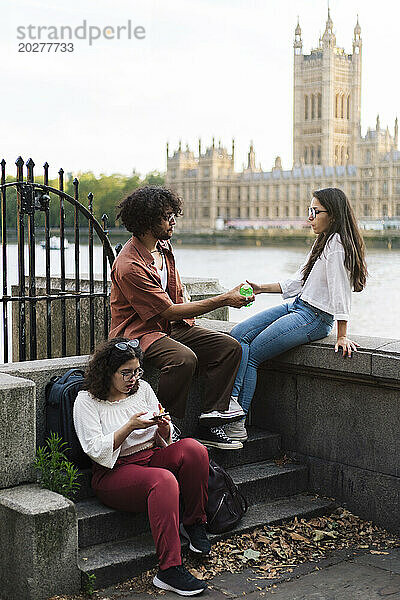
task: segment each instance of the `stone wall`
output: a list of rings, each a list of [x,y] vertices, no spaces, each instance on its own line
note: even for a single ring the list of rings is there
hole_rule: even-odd
[[[224,292],[217,279],[183,277],[182,280],[188,300],[195,301],[209,298]],[[37,353],[37,359],[45,358],[47,354],[47,305],[45,299],[36,303]],[[66,356],[72,356],[76,355],[76,298],[66,298],[65,303],[66,325]],[[61,357],[61,338],[62,324],[61,299],[51,301],[51,325],[52,357]],[[90,350],[90,341],[89,337],[90,325],[89,317],[90,311],[90,302],[89,298],[82,297],[80,304],[81,354],[88,354]],[[104,338],[104,308],[102,296],[94,299],[93,304],[95,328],[95,345],[99,344]],[[12,308],[12,349],[14,360],[18,361],[19,351],[19,340],[18,303],[14,302]],[[207,314],[207,318],[227,321],[229,317],[229,307],[221,307]],[[36,277],[36,296],[46,296],[46,279],[42,277]],[[30,357],[29,340],[29,312],[28,303],[26,303],[26,345],[27,361]],[[51,277],[51,290],[54,295],[59,294],[61,287],[61,280],[57,277]],[[95,275],[94,288],[94,293],[103,293],[103,283],[99,276]],[[75,289],[75,280],[68,276],[65,283],[65,291],[73,293]],[[89,289],[89,280],[83,277],[80,281],[81,291],[87,293]],[[18,286],[12,286],[12,295],[18,295]],[[110,282],[108,282],[108,297],[110,293]],[[28,287],[25,292],[28,296]],[[26,280],[28,286],[28,278]]]
[[[400,532],[400,341],[352,336],[360,345],[359,351],[350,359],[333,352],[334,340],[333,335],[324,340],[295,349],[261,366],[252,411],[252,419],[259,425],[282,435],[282,447],[292,456],[309,465],[309,489],[314,492],[333,497],[360,516],[392,530]]]

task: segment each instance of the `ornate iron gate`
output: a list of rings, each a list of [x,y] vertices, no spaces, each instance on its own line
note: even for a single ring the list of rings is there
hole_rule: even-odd
[[[15,181],[6,182],[6,161],[2,159],[0,184],[1,196],[2,267],[2,295],[0,299],[2,310],[4,350],[4,363],[10,360],[9,336],[10,330],[9,307],[17,308],[18,332],[18,360],[27,360],[28,349],[30,360],[36,359],[38,339],[37,324],[37,308],[41,302],[45,305],[46,356],[52,358],[52,324],[54,303],[59,301],[60,335],[60,356],[67,356],[67,324],[71,319],[71,311],[66,311],[66,302],[74,303],[75,355],[81,354],[81,334],[82,302],[88,303],[89,345],[92,352],[95,345],[95,302],[102,304],[102,337],[106,338],[108,334],[109,314],[107,268],[112,266],[115,256],[108,237],[107,223],[108,217],[104,213],[101,219],[102,225],[93,216],[93,193],[88,193],[88,208],[79,202],[79,182],[76,177],[73,181],[73,197],[64,191],[64,169],[58,170],[58,189],[49,185],[49,166],[46,162],[43,167],[43,183],[35,182],[34,173],[35,164],[31,158],[26,162],[26,178],[23,173],[24,161],[20,156],[16,161],[17,172]],[[13,189],[16,194],[16,225],[18,262],[18,282],[13,294],[8,279],[7,262],[7,197]],[[73,236],[74,242],[74,264],[73,283],[66,286],[66,251],[65,202],[73,206],[74,216]],[[35,222],[41,212],[44,222],[45,284],[41,293],[37,294],[36,253],[37,248]],[[51,229],[58,229],[60,269],[59,290],[53,290],[51,276]],[[83,290],[81,284],[80,259],[80,235],[83,223],[88,229],[88,290]],[[102,266],[100,290],[95,292],[94,261],[94,238],[95,234],[102,245]],[[59,225],[50,224],[50,203],[59,201]],[[28,269],[26,273],[25,249],[28,245]]]

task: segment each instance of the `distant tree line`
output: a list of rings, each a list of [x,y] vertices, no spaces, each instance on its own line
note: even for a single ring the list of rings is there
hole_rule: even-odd
[[[69,173],[64,176],[64,191],[74,198],[74,188],[73,181],[76,176],[79,182],[79,202],[88,208],[88,193],[93,193],[93,211],[96,219],[100,221],[103,214],[108,215],[108,227],[116,226],[115,218],[117,206],[123,198],[136,188],[142,185],[163,185],[165,180],[164,174],[154,170],[142,177],[134,171],[129,177],[119,174],[106,175],[102,174],[97,178],[92,172],[82,172],[76,175]],[[17,200],[15,187],[7,188],[6,217],[7,228],[16,229]],[[60,207],[59,196],[50,193],[50,227],[58,227],[60,220]],[[65,212],[65,227],[72,227],[74,223],[74,207],[65,200],[64,204]],[[35,211],[35,223],[36,227],[44,226],[44,213],[40,211]],[[49,186],[58,189],[58,179],[49,180]],[[43,177],[35,177],[35,182],[43,184]],[[15,181],[15,177],[9,176],[6,183]],[[86,228],[86,223],[81,219],[82,226]]]

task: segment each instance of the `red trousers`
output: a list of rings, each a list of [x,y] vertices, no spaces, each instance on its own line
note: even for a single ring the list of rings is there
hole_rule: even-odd
[[[157,448],[146,450],[124,457],[119,458],[111,470],[94,463],[93,468],[92,487],[100,501],[106,505],[118,510],[133,512],[145,512],[147,508],[152,533],[161,570],[182,564],[179,531],[179,501],[180,493],[183,504],[182,521],[184,525],[206,522],[205,508],[207,501],[209,466],[208,452],[205,447],[194,439],[187,438],[172,444],[165,448]]]

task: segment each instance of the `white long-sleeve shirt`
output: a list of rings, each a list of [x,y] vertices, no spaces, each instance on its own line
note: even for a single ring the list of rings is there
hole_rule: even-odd
[[[79,440],[84,451],[92,460],[105,467],[112,468],[119,456],[125,456],[151,447],[155,445],[168,445],[158,433],[157,424],[146,429],[137,429],[130,434],[117,449],[113,450],[114,440],[114,433],[124,425],[134,413],[147,412],[140,418],[147,419],[152,418],[154,412],[159,413],[158,400],[150,385],[146,381],[140,380],[139,387],[135,393],[118,401],[107,401],[99,400],[86,391],[80,390],[74,403],[73,416],[75,429]]]
[[[351,308],[351,287],[350,274],[344,265],[345,253],[339,234],[335,233],[327,243],[320,257],[316,261],[304,285],[302,281],[302,271],[309,258],[311,251],[302,265],[292,278],[280,282],[283,298],[286,299],[297,296],[309,304],[323,311],[333,315],[334,319],[348,321]]]

